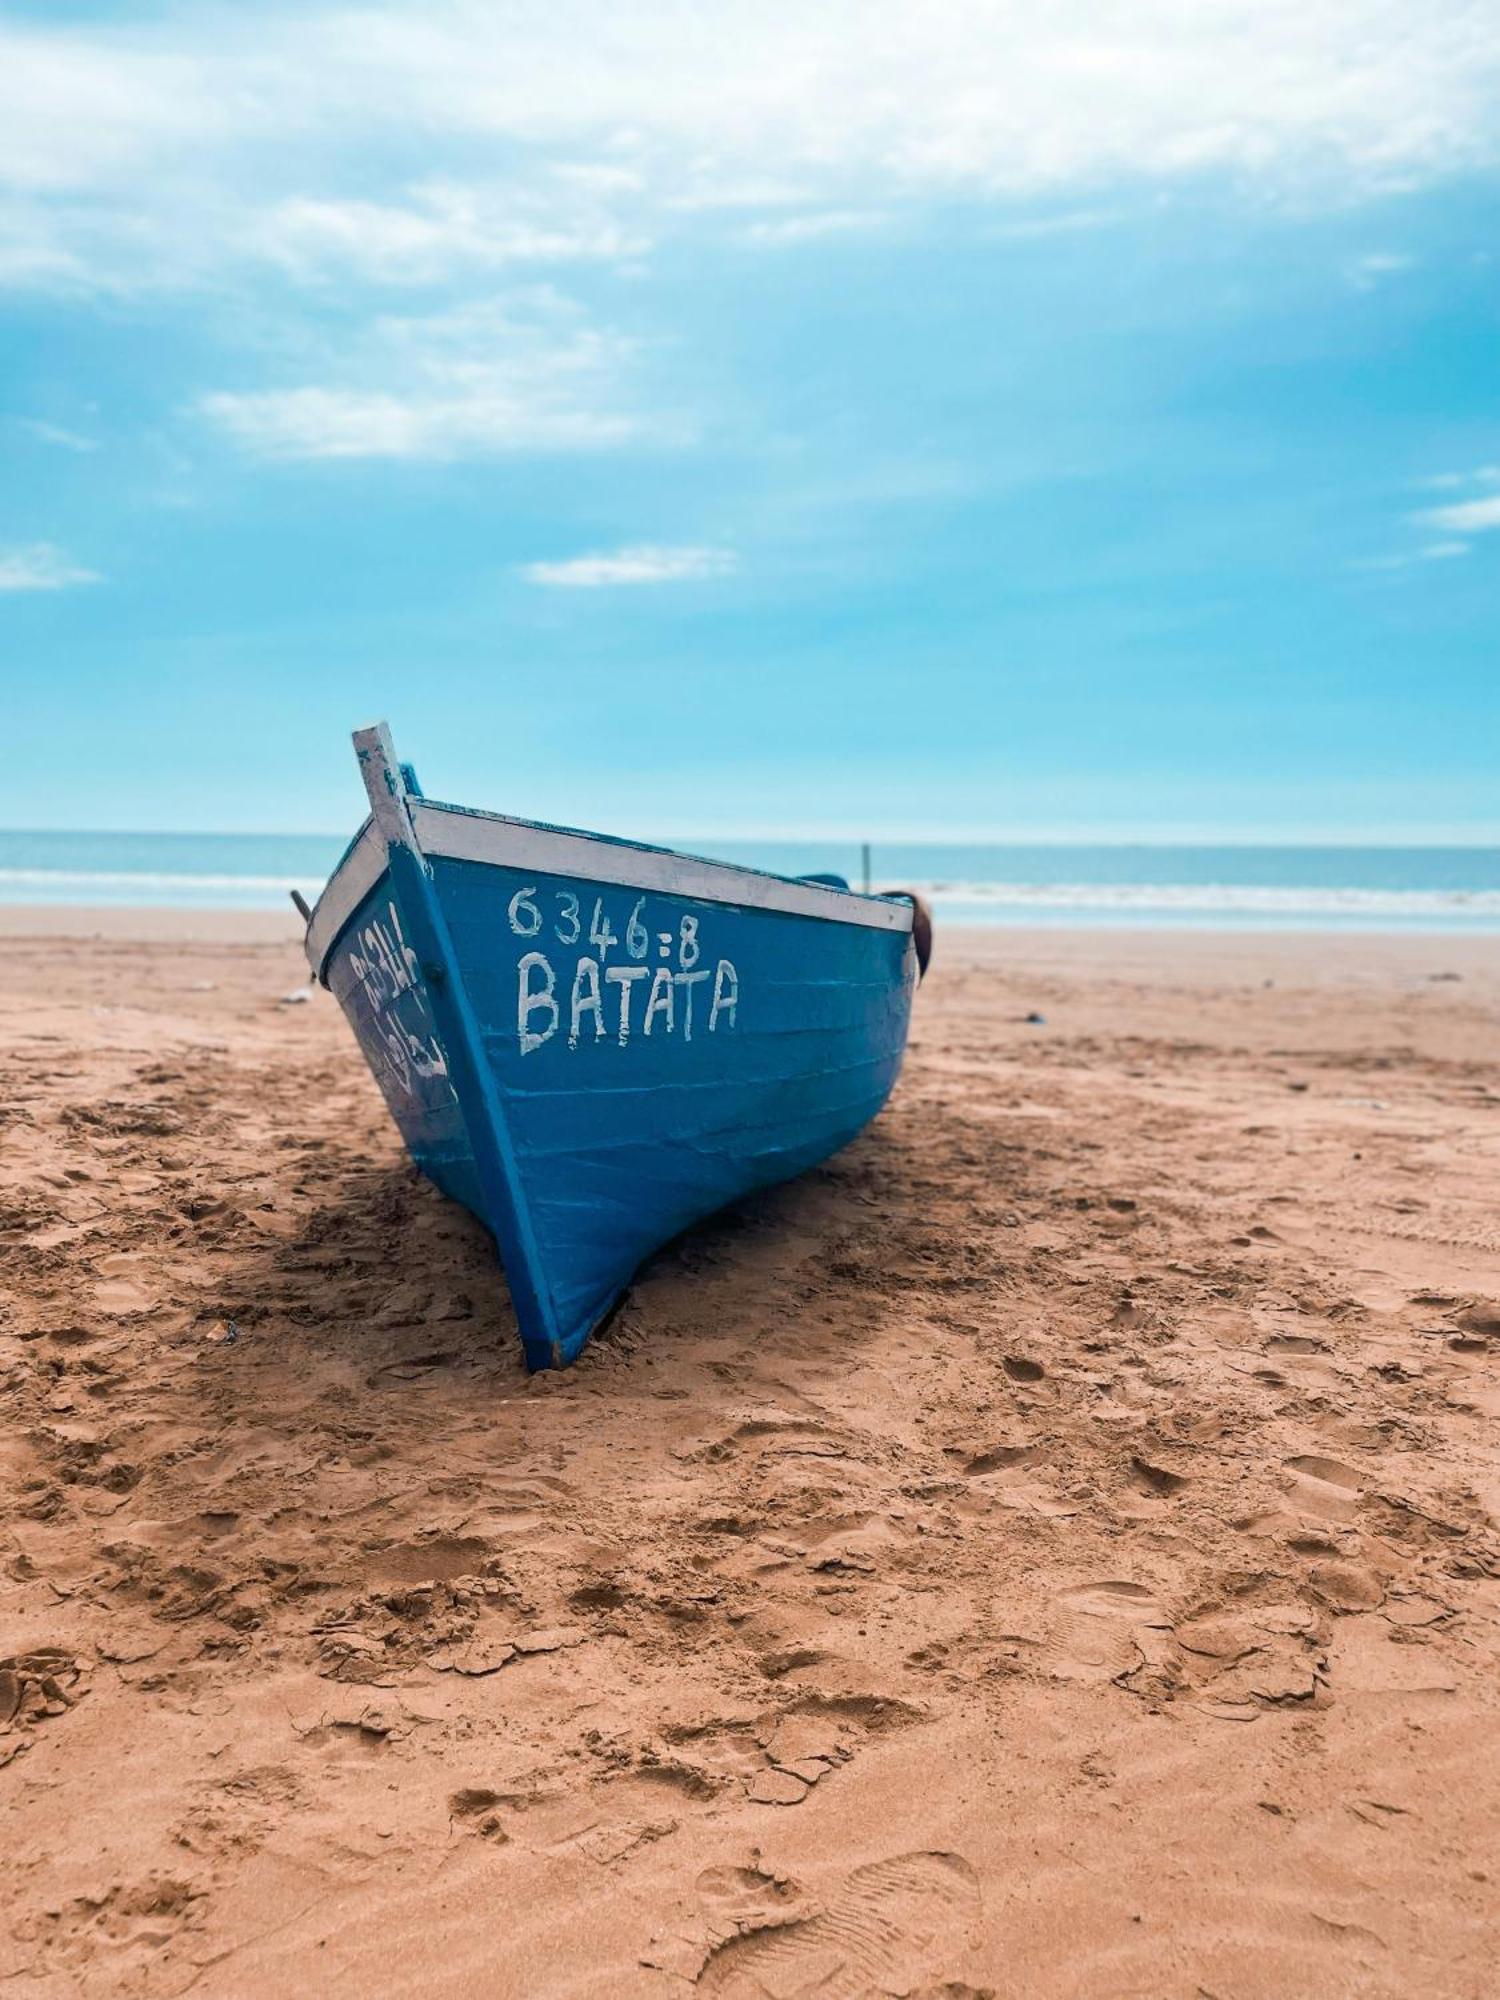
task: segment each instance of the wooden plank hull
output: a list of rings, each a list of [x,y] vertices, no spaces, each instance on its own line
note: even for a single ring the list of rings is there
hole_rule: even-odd
[[[424,805],[413,812],[422,836],[419,879],[392,853],[344,918],[317,968],[343,1007],[415,1162],[494,1231],[507,1266],[528,1362],[536,1367],[570,1362],[616,1302],[642,1260],[683,1228],[745,1194],[798,1174],[846,1144],[882,1107],[900,1071],[917,974],[909,905],[797,884],[603,839]]]

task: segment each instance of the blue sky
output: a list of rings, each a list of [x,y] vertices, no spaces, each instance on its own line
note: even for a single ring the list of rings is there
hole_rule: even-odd
[[[10,825],[339,830],[360,810],[348,729],[384,714],[433,795],[647,836],[824,832],[952,836],[1500,839],[1500,12],[1458,0],[1153,0],[1044,9],[956,0],[484,6],[435,1],[378,8],[0,7],[0,638]]]

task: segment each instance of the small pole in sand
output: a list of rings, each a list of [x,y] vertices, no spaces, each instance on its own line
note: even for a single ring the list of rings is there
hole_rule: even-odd
[[[871,890],[872,877],[871,868],[871,843],[865,842],[861,847],[863,890],[867,896]]]

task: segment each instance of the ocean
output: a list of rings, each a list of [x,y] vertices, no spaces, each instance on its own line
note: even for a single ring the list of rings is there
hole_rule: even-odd
[[[949,844],[875,843],[871,858],[875,887],[918,887],[948,922],[1005,925],[1413,930],[1500,932],[1500,848],[1456,847]],[[345,843],[337,836],[0,831],[0,903],[282,908],[293,886],[314,901]],[[861,849],[848,841],[705,841],[674,843],[694,851],[787,873],[836,871],[860,885]]]

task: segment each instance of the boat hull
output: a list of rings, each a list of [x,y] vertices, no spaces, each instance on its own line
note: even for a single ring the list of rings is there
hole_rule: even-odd
[[[423,805],[421,859],[388,853],[317,967],[344,1009],[416,1164],[495,1231],[509,1275],[528,1362],[535,1367],[572,1361],[650,1253],[696,1220],[751,1192],[797,1175],[845,1145],[882,1107],[900,1071],[917,974],[908,907],[692,862],[617,842]]]

